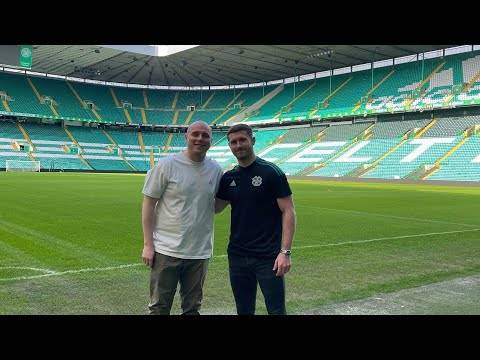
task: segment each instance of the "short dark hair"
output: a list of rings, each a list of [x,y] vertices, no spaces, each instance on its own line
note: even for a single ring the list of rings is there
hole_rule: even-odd
[[[236,124],[229,129],[227,133],[227,139],[229,139],[229,135],[232,133],[238,132],[241,131],[245,131],[250,138],[253,139],[253,133],[252,129],[249,125],[245,124]]]

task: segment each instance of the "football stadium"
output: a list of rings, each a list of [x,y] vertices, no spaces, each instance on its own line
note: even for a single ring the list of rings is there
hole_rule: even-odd
[[[140,315],[147,314],[149,270],[141,261],[142,241],[142,189],[146,173],[162,158],[185,150],[185,129],[199,119],[211,125],[213,137],[207,156],[217,161],[225,172],[238,164],[229,147],[226,132],[233,124],[244,123],[254,128],[256,155],[277,165],[287,175],[293,194],[298,222],[292,249],[292,269],[286,276],[286,301],[288,314],[480,314],[480,45],[83,45],[0,45],[0,314],[123,314]],[[214,248],[205,284],[202,314],[235,314],[235,305],[229,281],[226,251],[230,224],[230,209],[215,217]],[[260,290],[257,295],[257,314],[267,314]],[[171,313],[180,313],[178,293]]]

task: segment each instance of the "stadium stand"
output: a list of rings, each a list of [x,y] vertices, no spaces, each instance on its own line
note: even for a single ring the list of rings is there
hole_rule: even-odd
[[[238,120],[254,125],[258,122],[271,122],[276,127],[255,129],[256,153],[267,160],[273,161],[288,174],[327,177],[359,177],[363,178],[480,181],[480,145],[479,141],[480,111],[476,105],[480,103],[480,53],[476,51],[428,59],[344,74],[279,85],[238,89],[192,90],[159,90],[102,85],[0,72],[1,116],[9,116],[0,120],[0,167],[4,169],[7,160],[39,160],[43,171],[147,171],[163,156],[181,151],[186,145],[182,130],[169,130],[165,127],[186,126],[197,119],[220,126],[239,113],[244,115]],[[227,169],[236,161],[229,150],[224,128],[219,131],[215,129],[209,154]],[[265,103],[253,112],[247,110],[261,100]],[[265,96],[276,89],[281,90],[267,102]],[[147,128],[142,125],[154,125],[160,128]],[[123,123],[137,127],[121,127]]]

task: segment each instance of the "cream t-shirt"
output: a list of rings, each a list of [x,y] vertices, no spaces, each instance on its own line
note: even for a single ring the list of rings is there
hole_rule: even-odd
[[[215,197],[223,171],[216,161],[206,158],[201,162],[193,162],[183,152],[168,156],[159,160],[158,164],[147,173],[143,190],[143,194],[153,198],[159,199],[155,208],[155,220],[153,236],[155,251],[173,257],[188,259],[204,259],[212,257],[213,237],[213,228]]]

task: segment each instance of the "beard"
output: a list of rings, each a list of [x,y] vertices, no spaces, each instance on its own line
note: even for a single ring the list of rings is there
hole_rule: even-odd
[[[245,150],[240,152],[234,153],[234,156],[239,160],[245,160],[251,157],[252,153],[252,151]]]

